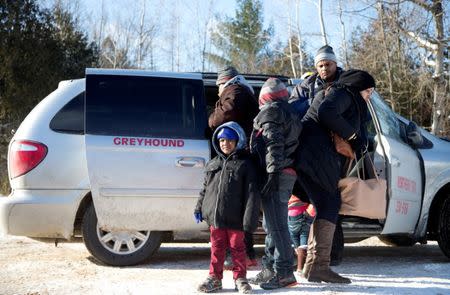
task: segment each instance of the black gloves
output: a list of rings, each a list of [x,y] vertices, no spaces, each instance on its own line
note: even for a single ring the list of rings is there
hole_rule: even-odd
[[[365,149],[365,142],[361,139],[362,138],[355,133],[347,139],[353,150],[353,151],[357,153],[362,150]]]
[[[272,195],[274,193],[279,190],[279,173],[270,173],[269,172],[267,181],[263,188],[261,192],[261,197],[264,198],[265,198]]]

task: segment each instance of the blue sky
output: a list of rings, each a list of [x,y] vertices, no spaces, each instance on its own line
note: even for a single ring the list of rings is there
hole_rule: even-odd
[[[206,18],[208,4],[211,0],[147,0],[147,15],[167,25],[158,29],[162,35],[176,25],[183,39],[179,45],[196,47],[196,35],[194,31],[196,24]],[[116,22],[126,23],[130,19],[137,18],[141,0],[96,0],[78,0],[80,6],[76,8],[81,16],[81,26],[92,36],[93,29],[98,23],[101,13],[102,1],[108,19],[111,23]],[[286,43],[288,36],[288,12],[291,12],[294,23],[296,11],[295,0],[262,0],[265,28],[270,24],[274,25],[275,33],[273,44],[279,41]],[[299,12],[300,18],[300,25],[303,37],[306,42],[306,50],[312,54],[322,45],[317,6],[318,0],[301,0]],[[340,56],[340,47],[342,43],[342,33],[337,12],[338,0],[324,0],[324,20],[327,32],[329,44],[333,46],[339,60]],[[214,15],[234,17],[236,8],[236,0],[213,0],[214,6]],[[357,25],[366,25],[368,19],[364,16],[344,14],[344,20],[347,32],[347,42],[351,33]],[[358,1],[348,1],[342,0],[345,9],[359,9],[366,6]],[[174,11],[181,19],[179,23],[175,24],[169,20]],[[184,61],[193,58],[188,56],[179,57]],[[77,1],[62,0],[72,5]],[[374,11],[374,9],[362,12],[367,15]],[[43,0],[42,3],[51,3],[55,0]],[[196,5],[202,8],[197,10]],[[191,70],[184,67],[182,70]],[[161,56],[160,59],[167,58]]]

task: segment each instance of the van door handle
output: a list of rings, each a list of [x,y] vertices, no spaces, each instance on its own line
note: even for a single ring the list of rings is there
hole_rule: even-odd
[[[400,160],[396,157],[394,156],[392,156],[392,166],[397,167],[399,167],[401,164]]]
[[[204,167],[205,165],[205,159],[200,157],[178,157],[175,164],[176,164],[177,167],[193,167],[195,168],[200,167]]]

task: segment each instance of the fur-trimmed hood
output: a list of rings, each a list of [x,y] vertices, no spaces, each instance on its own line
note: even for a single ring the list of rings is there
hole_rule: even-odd
[[[226,157],[221,150],[217,138],[217,136],[219,132],[223,127],[227,127],[233,130],[238,134],[239,138],[236,145],[236,151],[245,149],[246,147],[246,136],[244,131],[241,126],[237,123],[233,121],[230,121],[219,126],[215,131],[212,138],[212,143],[213,147],[217,153],[219,155],[223,158],[227,158]]]

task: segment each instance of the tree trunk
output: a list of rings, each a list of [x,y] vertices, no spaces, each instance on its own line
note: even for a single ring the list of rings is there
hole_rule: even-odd
[[[294,78],[297,78],[297,75],[294,62],[294,56],[292,40],[292,19],[291,14],[289,9],[288,11],[288,30],[289,38],[288,36],[289,48],[289,57],[292,71]],[[291,3],[292,2],[288,1],[288,7],[291,7]]]
[[[322,37],[324,45],[326,45],[328,44],[327,39],[323,17],[323,6],[322,4],[323,0],[319,0],[318,8],[320,24]]]
[[[436,58],[433,79],[434,84],[433,111],[432,133],[438,136],[444,135],[446,119],[448,111],[447,111],[445,102],[448,95],[446,92],[446,82],[443,74],[444,60],[444,49],[446,45],[444,41],[444,32],[443,13],[444,13],[441,0],[434,0],[431,9],[432,14],[435,21],[435,27],[437,46],[435,54],[436,54]]]
[[[350,68],[349,67],[348,51],[347,47],[346,34],[345,24],[343,20],[343,13],[342,4],[342,0],[339,0],[338,6],[339,12],[339,19],[341,24],[342,32],[342,40],[344,55],[344,64],[346,69]]]
[[[391,60],[388,47],[387,46],[386,38],[385,33],[384,8],[381,2],[378,2],[378,10],[380,18],[381,24],[381,30],[383,45],[383,49],[386,66],[386,70],[388,75],[389,91],[389,99],[393,110],[396,111],[396,101],[394,100],[393,91],[393,75],[392,71]]]
[[[304,64],[303,58],[302,41],[302,37],[300,23],[300,10],[299,12],[300,6],[300,0],[297,0],[296,3],[296,14],[297,34],[298,50],[299,56],[300,74],[300,78],[304,73],[304,68],[303,64]]]

